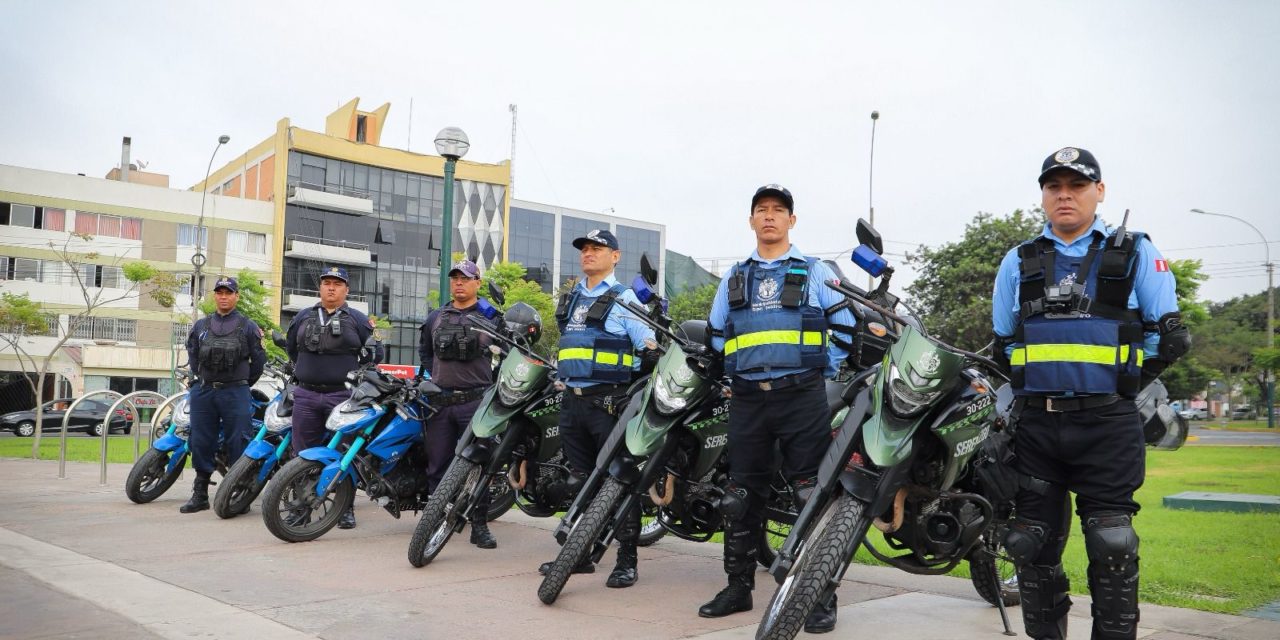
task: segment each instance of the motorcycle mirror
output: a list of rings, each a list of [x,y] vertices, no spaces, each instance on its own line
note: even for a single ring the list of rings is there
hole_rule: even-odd
[[[856,227],[856,236],[860,244],[869,246],[878,254],[883,254],[883,241],[881,235],[865,219],[859,218]]]
[[[287,347],[287,342],[285,337],[278,330],[272,329],[271,335],[272,343],[278,347],[282,348],[282,349]]]
[[[499,306],[505,305],[505,295],[501,288],[491,280],[488,284],[488,291],[490,299]]]
[[[659,275],[657,269],[653,267],[649,260],[646,252],[641,254],[640,263],[640,268],[641,274],[645,281],[652,287],[656,287]]]

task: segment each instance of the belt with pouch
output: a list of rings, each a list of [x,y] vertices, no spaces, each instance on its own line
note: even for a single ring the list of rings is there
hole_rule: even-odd
[[[483,396],[489,387],[479,387],[474,389],[446,391],[428,396],[428,400],[431,405],[437,407],[445,407],[463,404],[476,400]]]
[[[1118,402],[1122,398],[1117,394],[1100,395],[1073,397],[1030,396],[1019,396],[1015,401],[1015,409],[1029,406],[1042,409],[1050,413],[1072,412],[1108,406]]]
[[[582,397],[594,396],[622,391],[629,385],[623,383],[617,384],[598,384],[585,387],[568,387],[574,395]]]
[[[202,382],[201,385],[207,387],[215,389],[220,389],[238,386],[249,385],[249,380],[233,380],[235,381],[215,382]]]
[[[334,385],[303,383],[305,382],[298,382],[297,386],[309,391],[317,393],[329,393],[346,390],[345,385],[341,384]]]
[[[808,371],[779,377],[767,380],[751,380],[735,377],[732,383],[735,390],[740,389],[754,391],[771,391],[784,389],[809,383],[822,378],[822,372],[815,369]]]

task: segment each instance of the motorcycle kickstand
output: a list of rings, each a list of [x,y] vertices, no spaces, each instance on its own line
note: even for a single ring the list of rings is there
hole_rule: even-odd
[[[1010,622],[1007,613],[1006,607],[1004,603],[1002,594],[997,593],[997,608],[1000,614],[1004,628],[1003,635],[1008,636],[1016,636],[1017,634],[1011,630]]]

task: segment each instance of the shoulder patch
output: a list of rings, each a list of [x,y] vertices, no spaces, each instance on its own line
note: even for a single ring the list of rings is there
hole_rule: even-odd
[[[1163,259],[1155,259],[1154,262],[1156,272],[1169,272],[1169,266],[1167,260]]]

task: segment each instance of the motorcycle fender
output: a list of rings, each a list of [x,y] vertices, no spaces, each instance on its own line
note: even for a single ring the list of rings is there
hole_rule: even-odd
[[[839,479],[840,485],[846,493],[865,503],[871,503],[876,496],[876,485],[879,478],[860,468],[847,469],[841,473]]]
[[[263,462],[259,469],[258,474],[257,481],[264,484],[269,478],[271,474],[277,465],[278,460],[273,451]]]
[[[459,457],[483,467],[488,463],[491,458],[491,449],[490,440],[486,439],[476,439],[469,443],[458,453]]]
[[[275,453],[275,446],[266,440],[254,440],[246,447],[242,455],[254,459],[264,459]]]
[[[175,469],[184,465],[187,457],[187,450],[184,442],[182,447],[174,452],[169,458],[166,464],[166,473],[171,472]]]
[[[909,483],[913,456],[909,456],[905,461],[884,471],[875,489],[874,499],[869,501],[871,505],[870,514],[882,514],[891,508],[898,489]]]
[[[175,451],[182,448],[187,444],[186,440],[173,434],[167,434],[154,441],[152,447],[160,451]]]
[[[322,471],[316,486],[317,493],[331,483],[336,475],[341,474],[355,482],[355,465],[350,466],[345,472],[341,469],[341,459],[336,459],[327,465]]]
[[[636,458],[625,452],[622,452],[609,463],[608,471],[609,475],[628,486],[635,486],[640,479],[641,473]]]
[[[340,461],[342,456],[341,453],[331,448],[322,446],[309,448],[299,453],[299,457],[308,460],[325,463],[326,465]]]

